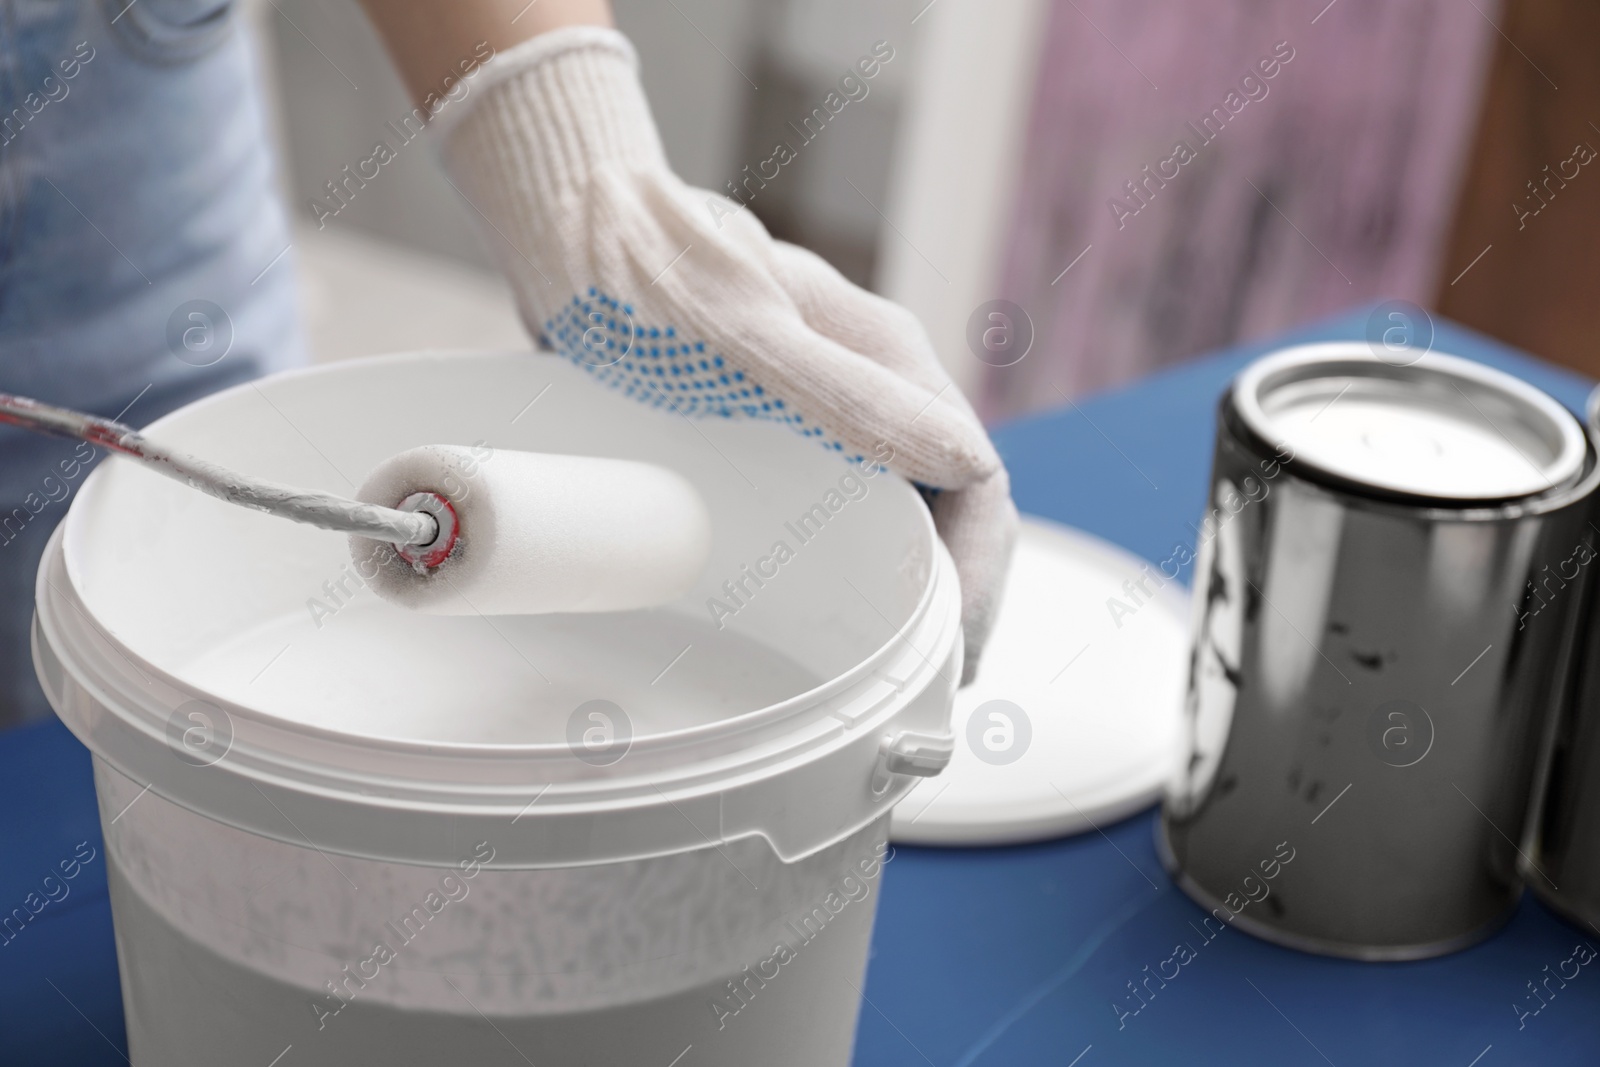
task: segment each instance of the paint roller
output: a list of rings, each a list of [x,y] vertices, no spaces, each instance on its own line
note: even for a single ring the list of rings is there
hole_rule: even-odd
[[[122,455],[222,501],[347,535],[358,570],[381,597],[413,610],[442,615],[620,611],[660,605],[679,596],[699,577],[709,552],[710,526],[707,510],[692,484],[672,470],[638,461],[444,445],[423,445],[387,459],[372,471],[353,500],[242,475],[222,466],[158,445],[124,424],[0,392],[0,421],[44,434],[84,441]]]

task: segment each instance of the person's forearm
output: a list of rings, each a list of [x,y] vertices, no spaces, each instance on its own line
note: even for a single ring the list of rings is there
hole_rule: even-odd
[[[460,62],[474,55],[483,42],[497,53],[546,31],[569,25],[613,26],[609,0],[479,0],[360,0],[362,6],[377,28],[414,99],[421,101],[430,93],[439,93],[443,77],[458,75]]]

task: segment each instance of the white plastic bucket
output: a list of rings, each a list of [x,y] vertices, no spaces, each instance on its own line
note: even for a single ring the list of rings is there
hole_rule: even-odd
[[[770,425],[687,419],[608,391],[565,362],[525,354],[400,356],[290,374],[216,395],[160,421],[151,436],[276,480],[347,494],[381,458],[426,442],[645,459],[678,470],[698,487],[714,516],[712,562],[693,591],[661,611],[589,616],[441,617],[410,614],[362,590],[342,537],[220,504],[128,463],[107,463],[86,483],[40,566],[34,641],[37,670],[57,712],[94,754],[132,1056],[136,1065],[438,1063],[839,1064],[848,1062],[891,805],[949,757],[949,710],[961,657],[957,579],[915,490],[889,473],[862,469]]]

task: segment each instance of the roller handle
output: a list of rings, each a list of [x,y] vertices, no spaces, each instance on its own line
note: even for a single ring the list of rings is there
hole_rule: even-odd
[[[135,429],[115,421],[38,402],[30,398],[0,393],[0,421],[40,434],[84,441],[136,460],[166,476],[223,501],[317,527],[404,546],[429,546],[440,538],[441,525],[428,511],[395,509],[245,476],[222,466],[154,444]]]

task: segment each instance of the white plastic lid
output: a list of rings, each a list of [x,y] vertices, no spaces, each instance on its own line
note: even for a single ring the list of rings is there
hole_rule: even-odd
[[[1189,651],[1188,592],[1153,564],[1082,531],[1024,515],[1003,599],[977,678],[957,693],[954,714],[956,750],[944,773],[921,783],[895,810],[891,837],[906,844],[989,845],[1028,842],[1095,830],[1152,804],[1162,793],[1178,762]]]
[[[1379,359],[1363,344],[1306,345],[1273,353],[1250,365],[1236,380],[1233,392],[1234,409],[1249,427],[1272,447],[1284,446],[1296,461],[1358,484],[1392,492],[1446,501],[1481,501],[1513,499],[1538,494],[1570,482],[1581,473],[1586,447],[1580,423],[1553,398],[1509,375],[1458,357],[1429,353],[1402,367]]]

